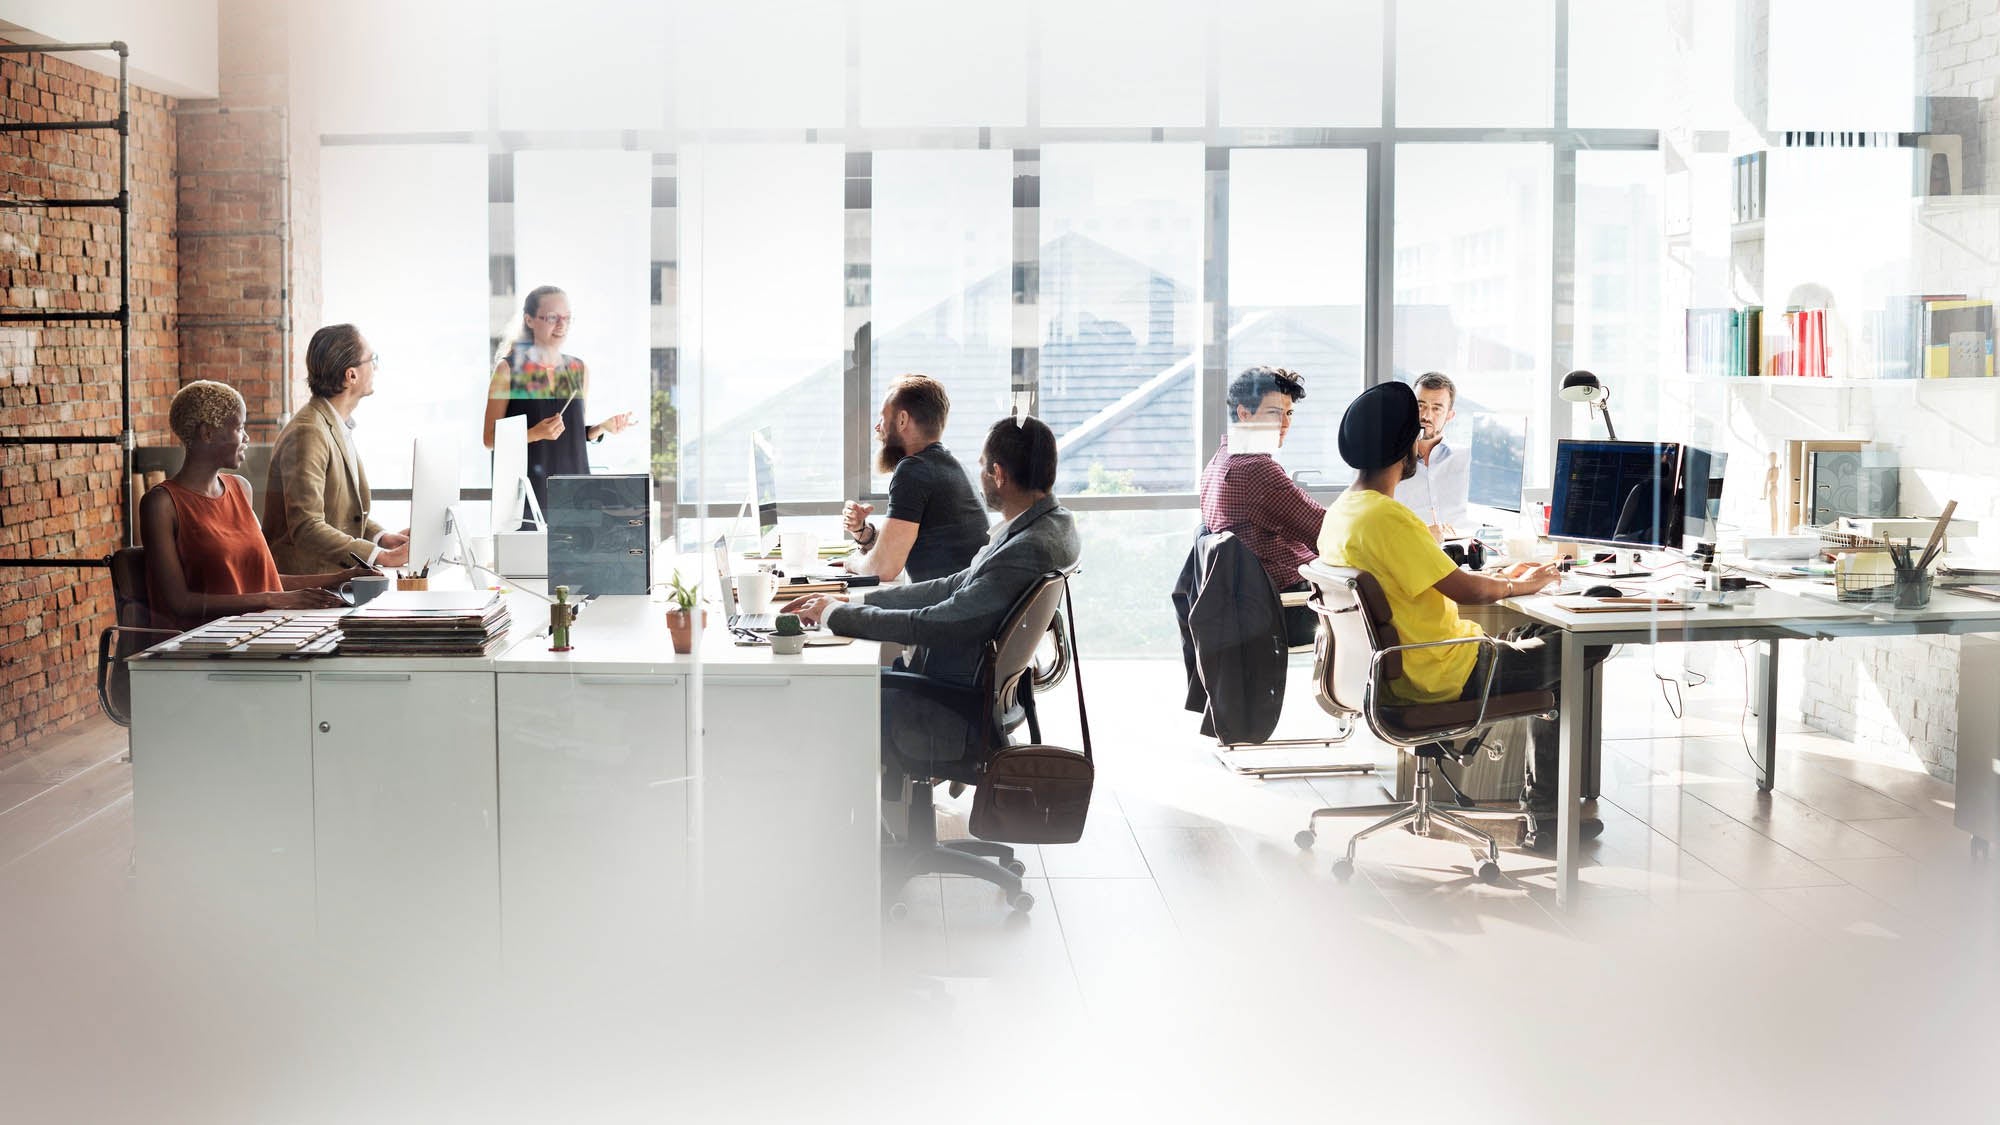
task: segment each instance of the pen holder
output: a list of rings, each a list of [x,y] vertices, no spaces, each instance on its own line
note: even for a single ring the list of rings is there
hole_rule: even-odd
[[[1895,574],[1894,606],[1899,609],[1910,609],[1923,608],[1929,604],[1931,597],[1932,575],[1928,569],[1898,568]]]
[[[396,588],[400,591],[425,591],[429,589],[427,577],[398,577],[396,581]]]

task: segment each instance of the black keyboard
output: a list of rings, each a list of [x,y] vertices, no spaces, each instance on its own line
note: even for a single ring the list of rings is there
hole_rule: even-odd
[[[776,630],[776,613],[764,613],[762,614],[742,614],[732,615],[727,623],[731,629],[745,629],[753,632],[768,633]]]

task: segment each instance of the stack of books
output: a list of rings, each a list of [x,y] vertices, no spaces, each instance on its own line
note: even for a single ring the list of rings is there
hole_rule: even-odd
[[[390,591],[343,617],[340,656],[486,656],[496,654],[504,645],[511,623],[506,601],[498,591]]]

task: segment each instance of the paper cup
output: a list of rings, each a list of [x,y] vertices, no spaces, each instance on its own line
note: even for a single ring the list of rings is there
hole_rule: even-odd
[[[738,612],[745,614],[759,614],[767,611],[774,591],[774,577],[766,571],[736,574]]]

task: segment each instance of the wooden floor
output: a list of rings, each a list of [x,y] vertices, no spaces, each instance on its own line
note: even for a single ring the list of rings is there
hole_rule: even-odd
[[[907,916],[884,924],[886,967],[892,993],[946,1002],[961,1015],[1000,1007],[1044,1018],[1115,1015],[1175,994],[1228,991],[1295,969],[1336,993],[1400,985],[1403,974],[1446,973],[1496,955],[1555,963],[1610,955],[1629,968],[1646,947],[1645,978],[1663,987],[1658,950],[1668,941],[1716,946],[1701,974],[1746,971],[1745,951],[1860,949],[1869,967],[1843,966],[1844,988],[1902,962],[1934,963],[1937,946],[1992,950],[1995,936],[1995,868],[1970,858],[1968,837],[1952,826],[1952,790],[1906,761],[1883,760],[1793,722],[1783,722],[1777,792],[1760,794],[1746,746],[1743,671],[1727,648],[1710,661],[1706,685],[1683,689],[1685,714],[1673,715],[1646,649],[1620,655],[1607,666],[1607,733],[1601,839],[1588,845],[1583,900],[1570,912],[1553,907],[1551,861],[1510,849],[1500,886],[1476,883],[1464,847],[1398,832],[1367,840],[1353,881],[1337,883],[1329,866],[1361,819],[1322,820],[1318,847],[1302,852],[1292,840],[1313,807],[1380,801],[1378,782],[1365,778],[1259,781],[1224,772],[1184,710],[1178,661],[1096,661],[1089,668],[1100,782],[1082,843],[1020,850],[1037,904],[1028,915],[1011,913],[990,886],[965,878],[927,876],[902,888]],[[134,895],[131,772],[122,729],[93,721],[0,764],[0,918],[32,918],[46,900],[82,901],[112,919]],[[1075,744],[1073,702],[1066,686],[1046,703],[1048,741]],[[1317,733],[1329,721],[1295,691],[1279,734]],[[1338,1008],[1302,982],[1299,995],[1262,993],[1271,1004]],[[1390,757],[1361,734],[1342,753],[1390,764]],[[943,802],[946,835],[961,827],[967,799]],[[1742,994],[1767,986],[1768,963],[1759,963]]]

